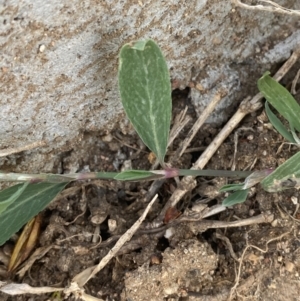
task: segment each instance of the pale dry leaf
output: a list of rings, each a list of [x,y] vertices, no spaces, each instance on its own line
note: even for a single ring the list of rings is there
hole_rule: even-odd
[[[105,301],[102,299],[100,299],[92,296],[85,293],[83,293],[81,297],[84,301]]]
[[[83,287],[84,284],[87,280],[91,274],[94,269],[95,269],[97,265],[95,265],[90,267],[89,267],[82,271],[73,278],[72,281],[73,282],[77,283],[79,287]]]
[[[27,284],[23,283],[22,284],[12,283],[7,284],[4,282],[0,282],[0,291],[7,294],[12,295],[32,294],[41,294],[55,292],[64,290],[63,288],[47,287],[33,287]]]

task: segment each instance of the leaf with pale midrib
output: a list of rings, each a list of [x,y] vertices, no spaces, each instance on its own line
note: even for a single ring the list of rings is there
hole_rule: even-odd
[[[45,208],[54,198],[68,183],[60,183],[56,184],[46,183],[37,183],[35,184],[29,184],[20,195],[5,211],[0,214],[0,246],[4,243],[25,224],[32,218]],[[23,184],[19,184],[1,191],[0,194],[0,201],[9,199],[13,195],[21,188]]]
[[[122,47],[119,60],[119,75],[118,73],[120,95],[124,109],[129,119],[140,137],[147,147],[155,153],[162,165],[167,148],[171,117],[171,88],[169,72],[166,62],[161,51],[154,41],[150,40],[140,41],[134,44],[126,44]]]
[[[280,181],[289,177],[294,178],[292,177],[299,178],[300,178],[300,152],[297,152],[296,154],[291,157],[281,165],[261,182],[263,189],[269,192],[274,192],[281,191],[288,188],[289,187],[283,187],[280,185]]]
[[[19,196],[21,195],[28,185],[30,183],[25,183],[21,185],[9,198],[5,199],[0,199],[0,214],[6,210],[12,203],[16,201]]]
[[[267,71],[258,81],[258,87],[260,91],[269,103],[287,120],[293,125],[296,130],[300,132],[300,107],[294,98],[287,89],[286,89],[267,74],[269,74]]]
[[[271,110],[268,104],[268,101],[266,101],[265,104],[265,111],[269,120],[276,130],[288,141],[292,143],[296,144],[296,142],[293,136],[283,124]]]

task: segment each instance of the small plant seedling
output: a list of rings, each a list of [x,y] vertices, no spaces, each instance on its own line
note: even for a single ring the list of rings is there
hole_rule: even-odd
[[[266,104],[265,104],[267,116],[274,127],[282,136],[292,144],[299,145],[299,139],[296,132],[300,132],[300,106],[289,92],[289,91],[270,77],[266,72],[258,82],[258,86],[261,92],[264,96],[266,100]],[[300,152],[298,152],[290,158],[284,163],[277,168],[274,172],[261,181],[261,185],[266,191],[273,192],[284,190],[294,186],[288,185],[287,182],[294,183],[296,188],[297,187],[296,183],[299,182],[300,174]],[[283,124],[270,109],[268,103],[269,103],[276,109],[279,114],[285,118],[288,123],[290,128],[285,127]]]
[[[278,132],[288,141],[292,144],[300,145],[300,141],[295,131],[300,131],[300,107],[292,95],[281,85],[269,76],[269,72],[266,72],[258,81],[258,87],[260,91],[266,99],[265,106],[266,113],[271,123]],[[247,178],[243,184],[233,184],[227,185],[221,188],[221,191],[235,191],[224,200],[222,204],[225,206],[231,206],[235,204],[244,202],[247,197],[246,191],[254,184],[260,183],[265,191],[272,192],[276,192],[291,188],[298,188],[300,183],[300,152],[298,152],[290,158],[284,163],[278,167],[275,171],[270,170],[255,172]],[[269,103],[277,110],[280,115],[284,117],[289,124],[290,128],[285,127],[278,117],[270,109]]]
[[[164,165],[164,159],[167,149],[171,119],[171,86],[169,72],[166,62],[160,49],[153,40],[146,40],[144,41],[139,41],[133,44],[127,44],[123,46],[120,52],[119,65],[119,89],[124,110],[136,131],[145,144],[157,157],[161,165]]]
[[[0,191],[0,246],[26,223],[46,207],[67,184],[73,181],[91,179],[113,179],[123,181],[138,181],[189,175],[194,176],[214,176],[247,178],[243,184],[233,184],[223,187],[221,191],[235,191],[222,203],[227,207],[246,200],[249,187],[261,182],[266,191],[276,191],[284,189],[290,181],[288,177],[292,177],[296,187],[300,161],[297,154],[290,159],[273,172],[271,170],[254,172],[246,171],[206,170],[182,170],[174,168],[167,168],[164,160],[167,150],[171,118],[171,89],[169,72],[166,61],[160,49],[154,41],[146,40],[124,45],[120,51],[118,79],[122,104],[127,115],[141,139],[158,159],[163,169],[147,171],[143,170],[132,170],[121,172],[102,172],[78,173],[62,175],[50,174],[30,174],[0,173],[0,181],[25,182]],[[288,106],[284,107],[284,114],[279,111],[289,121],[291,128],[299,131],[300,125],[296,120],[296,115],[289,111],[298,112],[294,104],[291,110]],[[259,82],[259,87],[263,86],[265,80],[270,80],[265,75]],[[268,92],[266,98],[275,96]],[[267,84],[273,86],[272,82]]]

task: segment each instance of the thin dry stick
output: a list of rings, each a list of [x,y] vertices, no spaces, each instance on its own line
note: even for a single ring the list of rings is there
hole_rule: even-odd
[[[173,143],[174,139],[178,136],[180,132],[190,120],[191,118],[187,116],[186,115],[188,109],[187,105],[184,110],[174,118],[174,124],[170,132],[170,135],[168,143],[168,147]]]
[[[286,8],[272,1],[268,0],[258,0],[259,2],[264,3],[270,4],[269,6],[259,5],[250,5],[243,3],[239,0],[232,0],[232,3],[237,6],[250,10],[256,10],[273,12],[282,13],[290,15],[296,15],[300,16],[300,11],[298,10],[294,10]]]
[[[122,145],[127,146],[127,147],[138,151],[138,152],[147,153],[148,153],[148,152],[141,149],[137,147],[135,147],[131,145],[128,144],[121,139],[120,139],[117,137],[113,135],[112,134],[112,138],[116,140],[122,144]]]
[[[142,229],[138,231],[138,234],[146,234],[162,232],[169,228],[179,224],[183,222],[188,222],[195,223],[191,226],[199,232],[203,232],[209,229],[233,228],[252,225],[256,224],[267,223],[271,223],[274,219],[274,214],[267,212],[249,218],[228,222],[213,220],[203,219],[207,216],[205,211],[204,213],[197,216],[186,216],[184,215],[166,225],[154,228]]]
[[[74,219],[70,222],[65,222],[64,225],[67,226],[72,224],[76,222],[77,219],[85,214],[87,209],[87,203],[86,190],[84,185],[82,185],[82,201],[84,205],[84,207],[81,213],[74,218],[76,219]]]
[[[249,101],[250,98],[247,98],[242,101],[237,111],[227,123],[223,129],[219,133],[212,142],[202,154],[191,169],[193,170],[198,169],[203,169],[208,162],[216,151],[233,130],[246,115],[255,111],[262,107],[261,99],[263,98],[263,94],[259,93]],[[173,193],[161,212],[158,220],[163,220],[164,216],[166,212],[169,207],[174,207],[186,193],[187,191],[191,190],[196,187],[196,182],[193,176],[187,176],[182,179],[181,184]],[[276,73],[273,78],[278,81],[286,74],[295,63],[300,56],[300,48],[295,50],[291,56],[280,69]]]
[[[39,248],[34,251],[34,252],[30,257],[25,263],[24,265],[17,273],[21,279],[22,278],[23,278],[26,272],[31,268],[35,261],[41,258],[47,254],[54,246],[53,243],[52,245],[44,247]]]
[[[194,137],[206,120],[211,114],[222,98],[224,96],[224,92],[217,92],[217,93],[209,103],[190,130],[187,136],[180,145],[176,152],[176,155],[173,157],[177,160],[180,156],[181,157],[190,143]]]
[[[217,232],[216,233],[216,238],[224,241],[233,259],[237,261],[238,263],[240,260],[237,256],[234,251],[231,243],[229,239],[229,238],[224,235]]]
[[[219,221],[211,220],[205,220],[199,221],[199,226],[207,229],[212,228],[216,228],[214,229],[221,228],[233,228],[252,225],[254,224],[267,223],[271,223],[274,219],[274,214],[272,214],[268,212],[260,214],[259,215],[244,219],[230,222]]]
[[[109,252],[105,257],[103,257],[99,264],[95,266],[89,268],[83,271],[79,274],[77,275],[73,278],[73,282],[77,282],[78,286],[82,287],[93,277],[102,269],[106,266],[109,261],[115,256],[125,243],[131,239],[134,234],[138,229],[148,213],[151,207],[157,198],[158,196],[157,194],[147,206],[145,210],[139,219],[135,222],[133,226],[122,235],[115,245]]]
[[[291,92],[294,96],[295,95],[297,94],[296,87],[297,84],[300,76],[300,69],[299,69],[292,83]]]
[[[48,144],[44,141],[42,140],[24,146],[13,148],[9,148],[2,150],[0,150],[0,157],[3,157],[17,153],[29,150],[39,147],[42,147],[47,145]]]
[[[289,231],[282,234],[277,237],[271,239],[266,242],[265,250],[262,249],[254,245],[249,245],[247,240],[247,244],[239,260],[239,265],[238,272],[236,276],[235,284],[234,285],[231,289],[230,295],[228,299],[228,300],[232,300],[233,294],[235,290],[236,290],[240,280],[241,270],[243,262],[243,260],[248,249],[251,248],[257,249],[259,251],[263,253],[269,252],[268,251],[268,246],[271,242],[282,239],[285,236],[289,234],[290,234],[291,231]]]

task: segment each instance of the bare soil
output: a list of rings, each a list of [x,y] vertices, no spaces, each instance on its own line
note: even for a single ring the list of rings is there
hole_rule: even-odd
[[[174,223],[166,230],[156,232],[152,229],[138,233],[120,251],[117,256],[94,278],[89,281],[85,287],[87,293],[104,300],[140,301],[145,300],[242,300],[300,300],[300,251],[299,226],[299,191],[293,190],[270,194],[255,186],[246,201],[208,219],[226,222],[241,220],[261,214],[274,214],[273,222],[234,228],[217,229],[201,227],[201,221]],[[37,248],[44,248],[48,251],[39,257],[22,278],[15,273],[0,279],[27,283],[35,287],[48,286],[66,287],[73,277],[83,270],[98,263],[109,251],[118,239],[140,216],[148,203],[141,201],[149,189],[151,182],[124,183],[113,181],[102,181],[98,180],[73,184],[42,213],[43,220],[41,232]],[[60,163],[65,173],[74,169],[73,161],[78,162],[79,155],[82,159],[78,170],[97,170],[114,171],[130,163],[134,169],[149,169],[151,165],[148,158],[149,152],[135,135],[124,136],[119,130],[105,135],[86,133],[81,145],[90,144],[89,152],[81,154],[79,145],[71,152],[64,154]],[[236,170],[252,169],[259,170],[278,166],[298,150],[293,146],[283,145],[278,151],[284,139],[270,127],[264,111],[260,110],[244,119],[239,129],[236,163]],[[211,206],[222,202],[224,194],[219,192],[220,187],[230,179],[218,178],[197,178],[198,185],[178,205],[176,214],[180,214],[196,205],[205,204]],[[199,132],[190,147],[195,149],[179,158],[177,167],[190,168],[221,128],[206,124]],[[223,144],[208,164],[208,169],[231,169],[234,147],[234,133]],[[173,100],[173,117],[187,105],[192,121],[174,142],[173,151],[197,118],[186,91],[174,91]],[[145,224],[151,225],[178,184],[172,179],[164,182],[158,191],[159,199],[148,215]],[[12,296],[0,294],[1,301],[63,300],[64,295],[57,294]],[[14,245],[12,240],[1,247],[7,251]],[[285,85],[291,83],[288,77]]]

